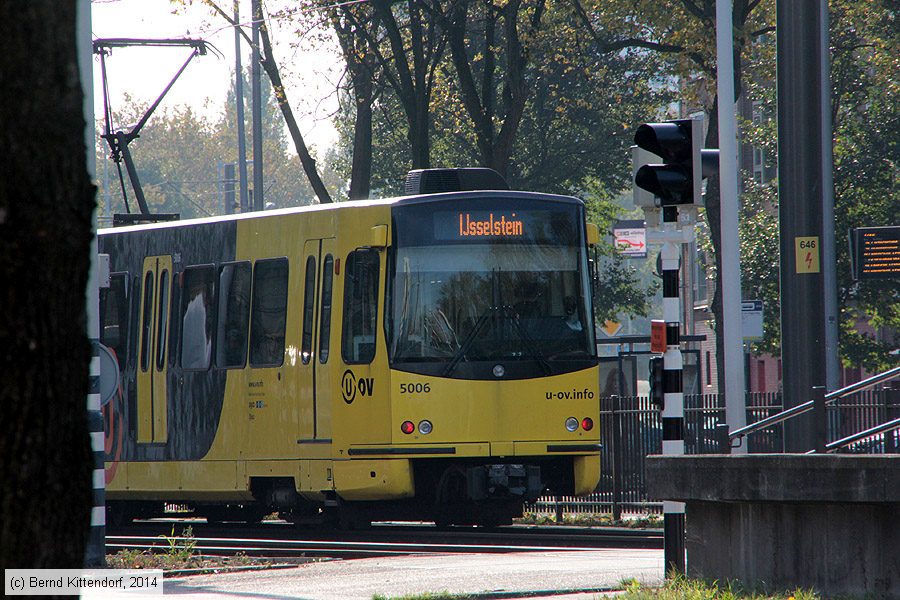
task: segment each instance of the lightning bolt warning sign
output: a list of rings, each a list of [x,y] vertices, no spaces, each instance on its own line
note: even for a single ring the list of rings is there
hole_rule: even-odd
[[[795,261],[797,273],[820,273],[819,237],[795,237]]]

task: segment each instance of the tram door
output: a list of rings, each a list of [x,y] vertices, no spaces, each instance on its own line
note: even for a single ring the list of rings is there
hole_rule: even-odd
[[[167,393],[166,382],[169,321],[172,279],[172,259],[170,255],[148,257],[144,259],[142,274],[141,320],[137,380],[137,442],[142,443],[165,443],[167,439]]]
[[[331,355],[332,312],[336,257],[334,238],[317,240],[309,240],[304,244],[303,299],[302,331],[300,341],[301,400],[304,404],[301,408],[300,438],[313,442],[331,442],[332,365],[334,361]]]

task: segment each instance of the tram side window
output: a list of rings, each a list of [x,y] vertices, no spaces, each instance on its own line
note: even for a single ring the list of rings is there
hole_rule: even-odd
[[[251,295],[251,266],[249,262],[224,264],[219,271],[219,300],[216,360],[216,366],[224,368],[243,368],[246,363]]]
[[[319,361],[323,364],[327,362],[330,348],[330,336],[332,304],[333,273],[334,269],[332,255],[328,254],[325,259],[323,265],[323,277],[321,307],[321,319],[319,331]]]
[[[181,313],[182,326],[181,365],[184,369],[197,370],[205,370],[210,366],[216,317],[215,312],[214,284],[216,276],[215,266],[187,267],[183,274]]]
[[[125,368],[126,352],[130,320],[128,290],[128,273],[113,273],[110,278],[110,287],[101,289],[100,294],[100,312],[102,320],[102,326],[100,334],[101,343],[113,351],[119,362],[121,368]]]
[[[301,344],[301,359],[303,364],[308,364],[310,360],[312,349],[314,310],[316,272],[316,259],[311,256],[307,259],[306,266],[304,289],[303,318]]]
[[[129,368],[136,368],[136,364],[138,351],[138,335],[140,324],[141,296],[142,280],[140,275],[134,275],[132,279],[132,291],[131,296],[135,301],[131,303],[131,309],[129,314],[128,327],[129,331],[135,332],[128,341],[127,351],[128,355],[128,359],[127,363]]]
[[[145,276],[144,285],[143,287],[144,291],[142,317],[142,327],[140,358],[140,367],[142,372],[147,372],[150,360],[150,351],[154,290],[154,272],[148,271]]]
[[[251,318],[250,351],[250,364],[255,367],[276,367],[283,363],[284,357],[288,272],[288,259],[280,258],[256,261],[253,274],[253,294]]]
[[[170,368],[175,366],[178,362],[179,343],[181,340],[181,333],[179,328],[182,322],[177,318],[176,312],[181,305],[181,297],[180,274],[173,271],[172,275],[171,290],[172,292],[170,304],[171,308],[171,316],[169,319],[169,332],[168,336],[169,340],[168,359],[168,364]]]
[[[346,263],[343,305],[342,340],[341,353],[346,364],[367,364],[373,360],[376,348],[375,341],[377,314],[377,299],[379,268],[379,261],[377,252],[367,249],[359,249],[349,254]]]
[[[157,325],[157,352],[156,365],[157,371],[161,371],[165,365],[166,351],[166,337],[168,330],[169,302],[171,294],[169,289],[170,275],[168,270],[163,270],[160,274],[160,298],[158,306]]]

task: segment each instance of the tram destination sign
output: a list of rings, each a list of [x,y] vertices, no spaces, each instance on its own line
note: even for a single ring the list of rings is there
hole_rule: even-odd
[[[850,233],[850,246],[852,258],[853,274],[855,280],[900,278],[900,226],[882,226],[880,227],[868,227],[852,229]]]

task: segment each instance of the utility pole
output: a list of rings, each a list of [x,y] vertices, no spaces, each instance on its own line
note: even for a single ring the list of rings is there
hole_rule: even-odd
[[[246,161],[243,85],[241,54],[239,8],[239,0],[234,0],[235,59],[235,84],[236,106],[236,119],[238,142],[238,153],[239,193],[241,214],[251,210],[248,195],[248,181]]]
[[[777,47],[778,163],[781,275],[782,349],[784,408],[788,409],[810,400],[814,386],[825,386],[826,345],[824,297],[829,291],[824,287],[822,246],[824,233],[822,192],[823,174],[822,120],[820,52],[822,15],[820,2],[776,1]],[[804,452],[813,448],[811,426],[805,421],[785,423],[785,452]]]
[[[741,306],[742,296],[738,223],[739,203],[737,169],[737,143],[734,84],[733,51],[732,0],[717,0],[716,7],[718,124],[719,128],[719,157],[721,256],[722,305],[723,323],[716,325],[723,327],[724,351],[725,382],[726,420],[731,432],[746,426],[745,376],[741,319]],[[736,453],[746,453],[746,446],[732,450]]]
[[[262,19],[262,11],[261,0],[252,0],[252,57],[251,72],[252,118],[253,172],[253,210],[260,211],[264,209],[263,169],[263,147],[261,111],[262,113],[261,72],[262,68],[260,60],[261,56],[259,51],[260,37],[259,29]]]

